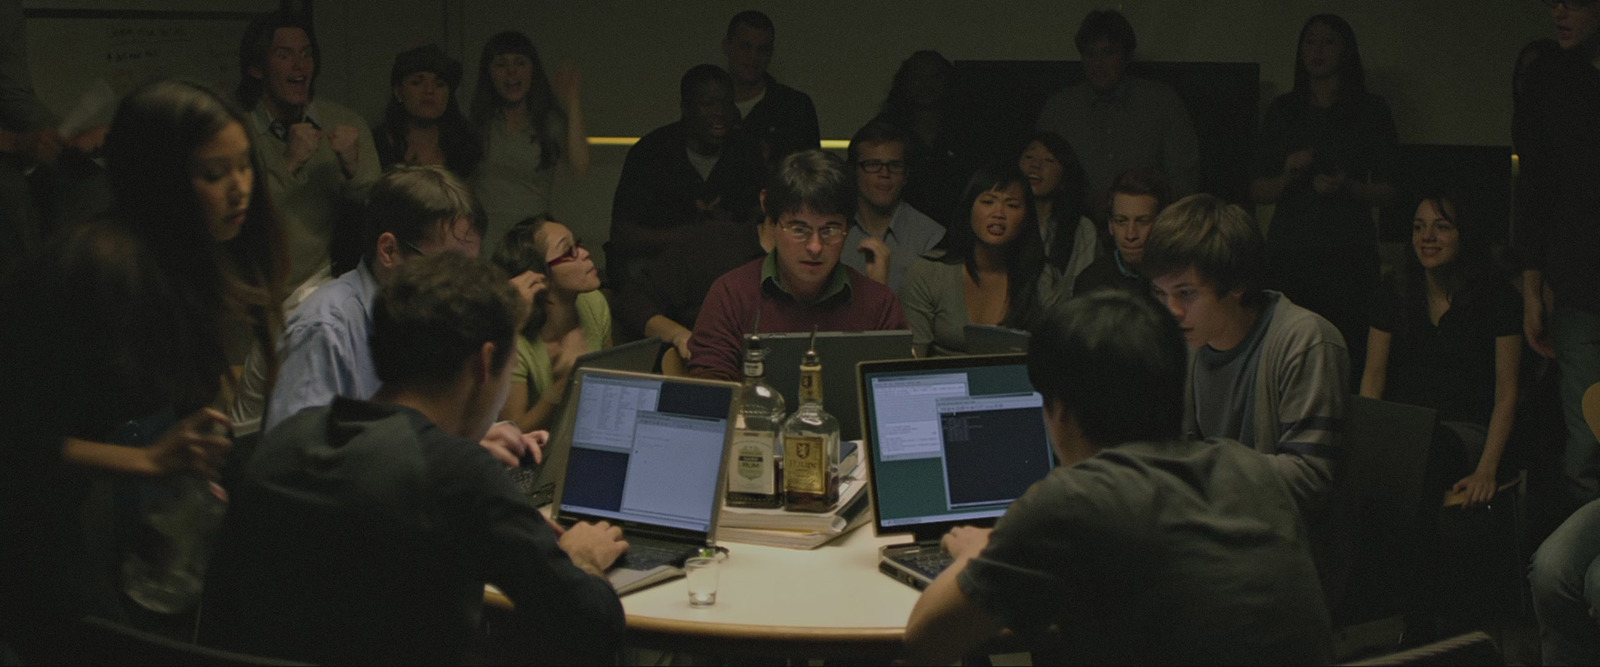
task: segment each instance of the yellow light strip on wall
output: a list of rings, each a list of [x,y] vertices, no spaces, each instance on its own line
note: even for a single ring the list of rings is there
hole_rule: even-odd
[[[612,137],[590,136],[587,142],[592,146],[609,146],[630,147],[639,141],[639,137]],[[847,149],[849,141],[842,139],[823,139],[820,146],[825,149],[840,150]]]

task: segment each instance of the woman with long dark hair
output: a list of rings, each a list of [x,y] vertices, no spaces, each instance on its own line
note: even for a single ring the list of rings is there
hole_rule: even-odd
[[[1284,292],[1293,301],[1325,317],[1340,329],[1351,351],[1352,362],[1359,366],[1366,336],[1367,310],[1378,281],[1377,233],[1371,212],[1391,199],[1395,191],[1389,181],[1398,137],[1389,107],[1382,98],[1367,91],[1362,62],[1353,28],[1339,16],[1324,14],[1308,18],[1297,40],[1294,89],[1274,100],[1265,114],[1258,140],[1251,194],[1256,203],[1276,205],[1267,232],[1271,266],[1270,285]]]
[[[566,65],[557,70],[554,85],[546,75],[533,42],[523,33],[508,31],[491,36],[481,52],[477,81],[471,108],[471,123],[485,145],[485,157],[474,179],[475,191],[488,217],[485,251],[490,253],[516,222],[550,214],[555,167],[563,161],[578,175],[586,172],[591,161],[580,101],[580,76],[577,69]]]
[[[1505,275],[1492,269],[1480,220],[1473,219],[1461,196],[1441,190],[1420,199],[1413,222],[1412,251],[1372,317],[1361,395],[1438,409],[1442,442],[1432,460],[1439,468],[1440,483],[1464,495],[1467,504],[1487,503],[1495,494],[1498,468],[1514,422],[1521,345],[1521,302]]]
[[[435,45],[430,44],[397,54],[391,70],[392,94],[382,121],[374,133],[375,148],[385,169],[397,165],[442,165],[463,179],[470,177],[483,157],[483,147],[457,105],[456,93],[462,74],[462,65],[445,54]]]
[[[231,363],[252,340],[270,354],[281,325],[282,282],[288,266],[281,232],[251,147],[245,115],[215,93],[190,83],[163,81],[144,86],[121,101],[104,147],[114,208],[103,218],[66,229],[47,252],[7,279],[0,311],[0,377],[0,434],[0,598],[0,629],[25,660],[59,661],[68,622],[85,613],[124,618],[113,558],[100,551],[112,537],[83,523],[96,511],[89,485],[104,476],[153,479],[188,471],[215,476],[229,445],[227,417],[212,407],[223,403]]]
[[[1068,286],[1101,254],[1102,246],[1094,223],[1087,216],[1085,191],[1086,181],[1083,169],[1070,145],[1057,133],[1039,130],[1025,141],[1018,158],[1018,166],[1027,178],[1034,197],[1040,233],[1048,262],[1059,271]]]
[[[1045,260],[1033,193],[1026,177],[1011,164],[982,167],[971,178],[956,209],[961,217],[948,220],[944,254],[920,257],[910,268],[900,296],[913,337],[913,346],[919,355],[959,354],[966,350],[964,326],[973,323],[1026,329],[1053,296],[1058,274]]]
[[[878,118],[899,126],[912,136],[907,151],[908,171],[914,175],[903,190],[902,199],[917,209],[940,219],[948,214],[962,183],[963,172],[958,171],[953,151],[950,125],[955,72],[954,65],[937,51],[923,50],[914,53],[901,63],[893,77],[890,89],[881,107]]]

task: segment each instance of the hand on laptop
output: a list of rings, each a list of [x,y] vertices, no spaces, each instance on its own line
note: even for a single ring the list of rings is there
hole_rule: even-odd
[[[579,568],[594,575],[604,577],[605,572],[630,546],[623,539],[621,528],[602,521],[597,523],[580,522],[572,526],[559,538],[558,545]]]
[[[522,433],[514,422],[504,421],[494,424],[479,442],[497,460],[509,467],[515,467],[521,464],[523,457],[531,457],[535,464],[542,463],[544,446],[549,438],[548,432],[543,430]]]
[[[944,551],[957,560],[975,557],[987,546],[992,529],[967,526],[959,526],[952,529],[942,538],[941,545]]]

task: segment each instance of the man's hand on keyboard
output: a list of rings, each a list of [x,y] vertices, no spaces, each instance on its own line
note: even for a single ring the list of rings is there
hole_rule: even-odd
[[[594,575],[604,577],[606,571],[628,548],[628,543],[623,540],[621,528],[603,521],[596,523],[580,522],[567,529],[557,543],[579,568]]]
[[[941,545],[944,551],[957,560],[975,557],[987,546],[992,529],[967,526],[959,526],[952,529],[942,538]]]

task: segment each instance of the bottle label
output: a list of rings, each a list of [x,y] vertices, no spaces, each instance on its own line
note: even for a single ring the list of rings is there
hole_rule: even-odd
[[[773,445],[776,433],[750,430],[736,431],[732,448],[733,459],[730,463],[730,473],[728,477],[727,492],[772,495],[777,492],[773,462]]]
[[[764,376],[764,362],[760,361],[745,361],[743,367],[744,377],[757,378]]]
[[[802,402],[808,399],[814,399],[820,402],[822,398],[821,374],[820,367],[803,367],[800,380],[798,398]]]
[[[822,494],[827,493],[828,469],[827,453],[824,438],[819,436],[804,436],[790,435],[784,437],[785,461],[785,486],[789,491]]]

